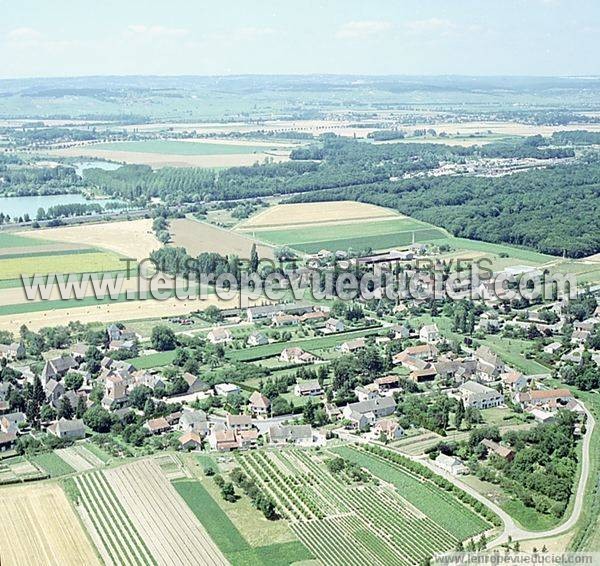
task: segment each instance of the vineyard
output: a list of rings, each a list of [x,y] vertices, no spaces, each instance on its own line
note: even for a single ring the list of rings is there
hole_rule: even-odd
[[[394,486],[380,481],[372,475],[365,481],[357,482],[345,473],[331,473],[325,462],[336,455],[329,453],[308,452],[297,449],[249,452],[238,456],[240,467],[274,498],[279,514],[290,521],[292,528],[300,539],[323,563],[336,565],[391,564],[405,565],[416,564],[436,553],[453,549],[459,541],[486,529],[488,525],[457,501],[453,501],[452,513],[458,514],[461,529],[450,528],[452,520],[445,524],[438,520],[438,515],[402,496]],[[426,498],[431,496],[427,486],[420,485],[418,490]],[[463,515],[471,516],[472,522],[464,522]],[[431,493],[436,493],[432,486]]]

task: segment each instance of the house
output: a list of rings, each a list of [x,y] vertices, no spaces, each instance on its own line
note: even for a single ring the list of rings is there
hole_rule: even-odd
[[[247,338],[247,345],[252,347],[255,346],[264,345],[270,343],[266,335],[260,332],[254,332]]]
[[[347,341],[342,344],[340,348],[340,351],[345,354],[351,353],[361,349],[366,346],[366,342],[365,338],[358,338],[353,340]]]
[[[214,388],[215,392],[218,396],[222,396],[227,397],[230,395],[239,394],[241,390],[239,386],[231,383],[221,383],[215,385]]]
[[[85,357],[90,346],[83,342],[77,342],[70,347],[69,351],[74,360],[80,363],[84,361]]]
[[[111,351],[119,351],[121,350],[130,351],[134,349],[137,343],[133,340],[114,340],[109,343],[108,350]]]
[[[156,435],[165,433],[171,431],[171,426],[167,420],[167,419],[163,417],[158,417],[160,418],[151,419],[146,422],[144,426],[150,433]]]
[[[526,411],[533,416],[536,421],[541,424],[550,424],[555,422],[556,418],[556,413],[552,411],[549,411],[537,408],[531,408]]]
[[[495,381],[505,368],[504,364],[497,354],[488,347],[481,345],[475,352],[475,357],[478,359],[477,372],[478,379],[488,382]]]
[[[328,316],[322,311],[313,311],[304,314],[300,316],[300,322],[305,323],[316,323],[325,320]]]
[[[64,385],[60,382],[58,382],[54,379],[50,379],[46,384],[44,388],[45,393],[48,401],[54,408],[57,408],[59,403],[60,398],[64,395],[65,391]]]
[[[202,445],[202,441],[200,436],[194,432],[185,432],[179,439],[179,443],[181,448],[185,450],[194,450],[201,449]]]
[[[459,458],[440,453],[434,461],[436,466],[454,476],[456,476],[468,473],[468,469]]]
[[[461,383],[470,380],[475,376],[477,367],[477,360],[473,358],[457,359],[450,359],[445,357],[439,359],[433,364],[438,375],[442,380],[446,380],[450,379],[456,383]]]
[[[0,420],[0,430],[5,433],[17,433],[20,429],[19,425],[24,425],[26,421],[26,415],[21,412],[12,412],[14,413],[4,414]]]
[[[16,432],[7,433],[3,432],[0,432],[0,452],[8,450],[12,448],[16,442],[17,436]]]
[[[19,342],[20,343],[15,342],[7,345],[0,343],[0,359],[5,359],[8,361],[12,361],[19,360],[24,358],[26,353],[23,343]]]
[[[249,408],[253,416],[261,417],[260,416],[264,417],[268,416],[269,411],[271,403],[268,397],[264,396],[258,391],[253,391],[249,399]]]
[[[574,399],[572,393],[567,389],[562,389],[540,390],[532,390],[522,393],[519,400],[523,405],[538,406],[548,405],[554,408],[560,404],[565,405]]]
[[[297,325],[299,324],[300,320],[299,316],[288,314],[275,314],[271,319],[272,326],[277,327],[281,327]]]
[[[207,335],[207,339],[214,345],[227,343],[232,341],[233,337],[230,331],[227,328],[217,327],[209,331]]]
[[[107,327],[106,333],[107,331],[108,342],[119,341],[136,341],[137,337],[136,333],[132,331],[125,328],[121,328],[115,324],[112,324]]]
[[[222,451],[230,451],[239,448],[239,442],[236,436],[236,432],[233,430],[224,430],[214,429],[208,438],[210,446],[215,450]]]
[[[206,413],[204,411],[196,410],[184,409],[179,421],[177,428],[183,432],[192,432],[203,436],[207,434],[208,430],[208,422]]]
[[[186,382],[188,386],[187,394],[192,394],[207,391],[210,387],[208,383],[200,379],[200,377],[196,376],[188,372],[183,373],[183,378]]]
[[[571,344],[585,344],[588,340],[591,335],[591,332],[587,330],[573,330],[571,338]]]
[[[396,408],[396,401],[391,397],[381,397],[376,399],[348,404],[342,411],[343,416],[350,421],[355,428],[362,430],[373,424],[379,419],[393,414]]]
[[[380,393],[381,394],[388,391],[399,387],[399,379],[397,375],[391,374],[390,375],[378,378],[374,382],[377,386]]]
[[[110,408],[123,403],[127,400],[127,387],[126,380],[121,375],[113,374],[106,377],[105,384],[105,394],[101,404],[106,408]]]
[[[166,386],[166,384],[163,380],[160,374],[152,374],[145,371],[141,371],[135,373],[135,382],[134,387],[140,386],[142,385],[154,390],[158,388],[163,390]]]
[[[439,330],[436,324],[431,325],[425,325],[420,329],[419,334],[419,339],[424,342],[428,344],[432,344],[440,340],[440,335]]]
[[[78,363],[69,355],[65,356],[59,357],[46,361],[40,377],[42,385],[43,387],[51,379],[57,380],[64,376],[68,371],[78,367]]]
[[[372,431],[375,438],[381,438],[382,436],[388,441],[392,441],[401,438],[404,434],[404,430],[395,419],[381,419],[375,423]]]
[[[47,431],[61,439],[67,439],[72,440],[85,438],[85,427],[82,419],[75,419],[69,420],[62,418],[55,423],[51,425],[47,428]]]
[[[245,430],[250,430],[253,426],[252,421],[250,416],[246,415],[239,415],[227,414],[226,419],[226,424],[228,429],[236,431]]]
[[[393,356],[392,361],[393,365],[401,365],[406,368],[412,371],[417,370],[425,369],[431,366],[431,364],[423,359],[412,356],[403,351]]]
[[[325,403],[325,406],[324,406],[326,414],[329,419],[329,420],[334,421],[341,417],[342,413],[341,409],[336,405],[332,403]]]
[[[433,361],[439,356],[439,352],[436,346],[432,344],[426,344],[424,345],[420,345],[409,347],[401,352],[409,356],[426,361]]]
[[[518,392],[526,388],[528,384],[528,379],[519,372],[513,371],[501,375],[502,382],[505,388],[506,388],[513,392]]]
[[[328,333],[332,333],[343,332],[345,328],[343,321],[335,318],[329,318],[325,323],[325,331]]]
[[[557,351],[561,349],[562,345],[560,342],[553,342],[543,347],[542,350],[544,353],[552,355],[556,353]]]
[[[486,311],[480,315],[479,321],[477,327],[477,329],[483,332],[490,333],[494,333],[498,331],[500,327],[500,325],[497,313],[494,311]]]
[[[359,386],[354,389],[354,391],[359,401],[366,401],[379,398],[380,397],[378,385],[372,383],[364,386]]]
[[[294,394],[297,396],[317,396],[323,394],[323,390],[318,380],[306,380],[297,383],[294,388]]]
[[[501,458],[510,461],[512,461],[515,455],[515,451],[513,449],[509,448],[489,439],[483,439],[480,443],[488,449],[488,452],[492,452]]]
[[[494,389],[473,381],[467,381],[458,388],[459,394],[463,401],[466,407],[472,407],[478,409],[483,409],[497,407],[504,404],[504,395]]]
[[[409,338],[410,334],[410,329],[408,326],[404,325],[396,325],[392,327],[392,329],[394,333],[394,339],[397,340],[403,340]]]
[[[281,353],[279,359],[283,362],[297,364],[302,364],[313,363],[319,359],[316,356],[310,353],[306,352],[300,348],[296,347],[289,348],[285,348]]]
[[[269,427],[267,434],[269,443],[274,444],[285,444],[290,443],[300,445],[309,445],[313,443],[313,432],[310,425],[290,425],[276,424]]]
[[[431,381],[433,381],[437,375],[436,369],[429,364],[429,367],[421,369],[413,370],[410,374],[409,378],[416,383],[421,383]]]

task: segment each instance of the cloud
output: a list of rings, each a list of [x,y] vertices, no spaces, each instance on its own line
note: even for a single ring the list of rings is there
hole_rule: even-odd
[[[41,33],[34,29],[29,27],[20,27],[12,30],[7,33],[6,37],[8,41],[15,43],[30,43],[37,42],[41,41],[43,37]]]
[[[189,30],[184,28],[173,28],[157,25],[148,26],[141,24],[135,24],[133,25],[129,25],[127,29],[127,34],[132,37],[147,39],[176,38],[185,36],[189,34]]]
[[[337,31],[335,35],[336,39],[365,39],[380,35],[392,29],[393,26],[391,22],[376,20],[365,20],[361,21],[353,21],[343,24]]]
[[[449,20],[437,18],[428,18],[430,19],[425,19],[409,21],[404,23],[404,27],[408,32],[416,35],[433,33],[444,34],[449,33],[456,30],[458,26]]]

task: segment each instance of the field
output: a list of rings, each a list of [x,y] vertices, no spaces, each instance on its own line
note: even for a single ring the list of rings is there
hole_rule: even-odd
[[[434,226],[406,217],[384,208],[350,201],[284,205],[276,205],[260,213],[237,226],[237,230],[246,233],[264,242],[275,245],[286,245],[303,253],[315,253],[325,248],[331,251],[354,249],[371,249],[382,250],[400,246],[407,246],[414,242],[423,242],[447,238],[447,234]]]
[[[302,543],[296,540],[284,542],[273,542],[269,544],[258,546],[251,546],[239,531],[227,515],[199,481],[190,480],[172,482],[174,487],[206,529],[213,540],[230,563],[234,565],[265,566],[277,566],[311,559],[312,555]],[[260,531],[262,526],[256,523],[253,530]],[[236,502],[233,507],[239,506],[242,502]],[[259,519],[259,523],[267,519]]]
[[[157,463],[146,460],[94,474],[96,482],[86,493],[92,502],[94,497],[98,498],[97,513],[101,513],[108,519],[98,531],[101,538],[110,546],[111,530],[121,532],[115,522],[129,527],[131,544],[136,546],[126,547],[123,540],[114,541],[122,547],[118,555],[122,557],[116,564],[131,563],[136,552],[144,552],[138,541],[143,541],[147,553],[152,557],[152,563],[163,564],[218,565],[227,562],[204,528],[162,473]]]
[[[152,219],[141,219],[128,221],[92,224],[86,224],[79,226],[71,226],[54,228],[25,232],[19,234],[24,237],[32,237],[38,240],[50,240],[54,242],[62,242],[82,244],[111,251],[128,258],[143,259],[148,257],[150,253],[162,246],[151,231]]]
[[[42,479],[48,477],[48,473],[36,465],[21,456],[16,456],[4,460],[0,460],[0,484],[24,482],[36,479]]]
[[[42,240],[22,236],[11,233],[4,233],[0,232],[0,250],[5,251],[5,249],[16,248],[39,246],[47,243]]]
[[[83,445],[79,444],[74,445],[66,448],[58,449],[55,452],[61,459],[77,472],[83,472],[91,470],[95,468],[101,467],[105,464],[101,459]]]
[[[170,230],[174,245],[184,247],[190,255],[195,257],[204,252],[216,252],[223,255],[234,254],[243,259],[249,258],[252,245],[255,241],[248,235],[226,230],[207,223],[185,218],[172,220]],[[274,259],[273,247],[257,244],[257,250],[261,258]]]
[[[29,564],[40,564],[58,566],[99,565],[98,559],[65,494],[57,484],[39,484],[3,489],[0,499],[0,553],[3,566],[13,566]]]
[[[73,467],[54,452],[49,452],[47,453],[42,453],[31,457],[31,461],[49,473],[51,477],[56,477],[73,473],[77,470]]]
[[[239,454],[238,461],[245,472],[270,494],[276,503],[278,512],[289,521],[295,533],[322,563],[335,565],[390,564],[417,564],[436,553],[453,549],[459,541],[477,534],[487,529],[489,525],[451,496],[439,493],[438,489],[404,473],[412,481],[397,489],[374,479],[357,483],[344,473],[332,474],[325,465],[325,460],[333,455],[291,449],[285,450]],[[343,453],[344,457],[363,453],[348,447],[349,454]],[[391,481],[386,474],[385,481]]]
[[[256,215],[241,223],[237,228],[245,230],[249,230],[300,225],[308,225],[320,223],[331,223],[343,221],[364,220],[371,220],[377,218],[386,218],[398,216],[397,212],[374,205],[349,201],[334,201],[336,202],[314,203],[282,204],[268,208]]]
[[[217,143],[215,139],[208,142],[201,140],[188,141],[172,140],[155,140],[149,141],[116,142],[101,144],[87,144],[43,152],[49,155],[63,157],[90,157],[135,164],[145,164],[156,168],[165,167],[198,167],[215,168],[252,165],[257,162],[263,162],[268,158],[276,162],[288,161],[290,151],[289,147],[275,143],[262,144],[256,141],[251,144],[239,143]]]

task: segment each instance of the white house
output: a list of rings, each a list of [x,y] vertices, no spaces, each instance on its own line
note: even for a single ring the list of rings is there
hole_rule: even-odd
[[[468,469],[459,458],[458,458],[440,453],[434,461],[438,467],[454,476],[468,473]]]
[[[419,332],[419,336],[420,340],[426,343],[431,344],[436,342],[440,340],[440,335],[439,330],[436,324],[426,325],[421,328]]]
[[[217,327],[211,330],[207,335],[207,339],[213,344],[222,344],[230,342],[234,339],[230,331],[227,328]]]
[[[306,380],[300,382],[295,385],[294,390],[294,394],[297,396],[317,396],[322,394],[323,390],[318,380]]]
[[[234,384],[230,383],[222,383],[214,385],[215,392],[217,395],[227,397],[227,396],[240,393],[241,391],[240,387]]]
[[[458,388],[460,397],[461,397],[466,407],[472,407],[478,409],[483,409],[497,407],[504,404],[504,395],[491,388],[473,381],[467,381]]]
[[[333,318],[329,318],[325,324],[325,331],[328,333],[333,333],[342,332],[345,327],[343,321]]]

